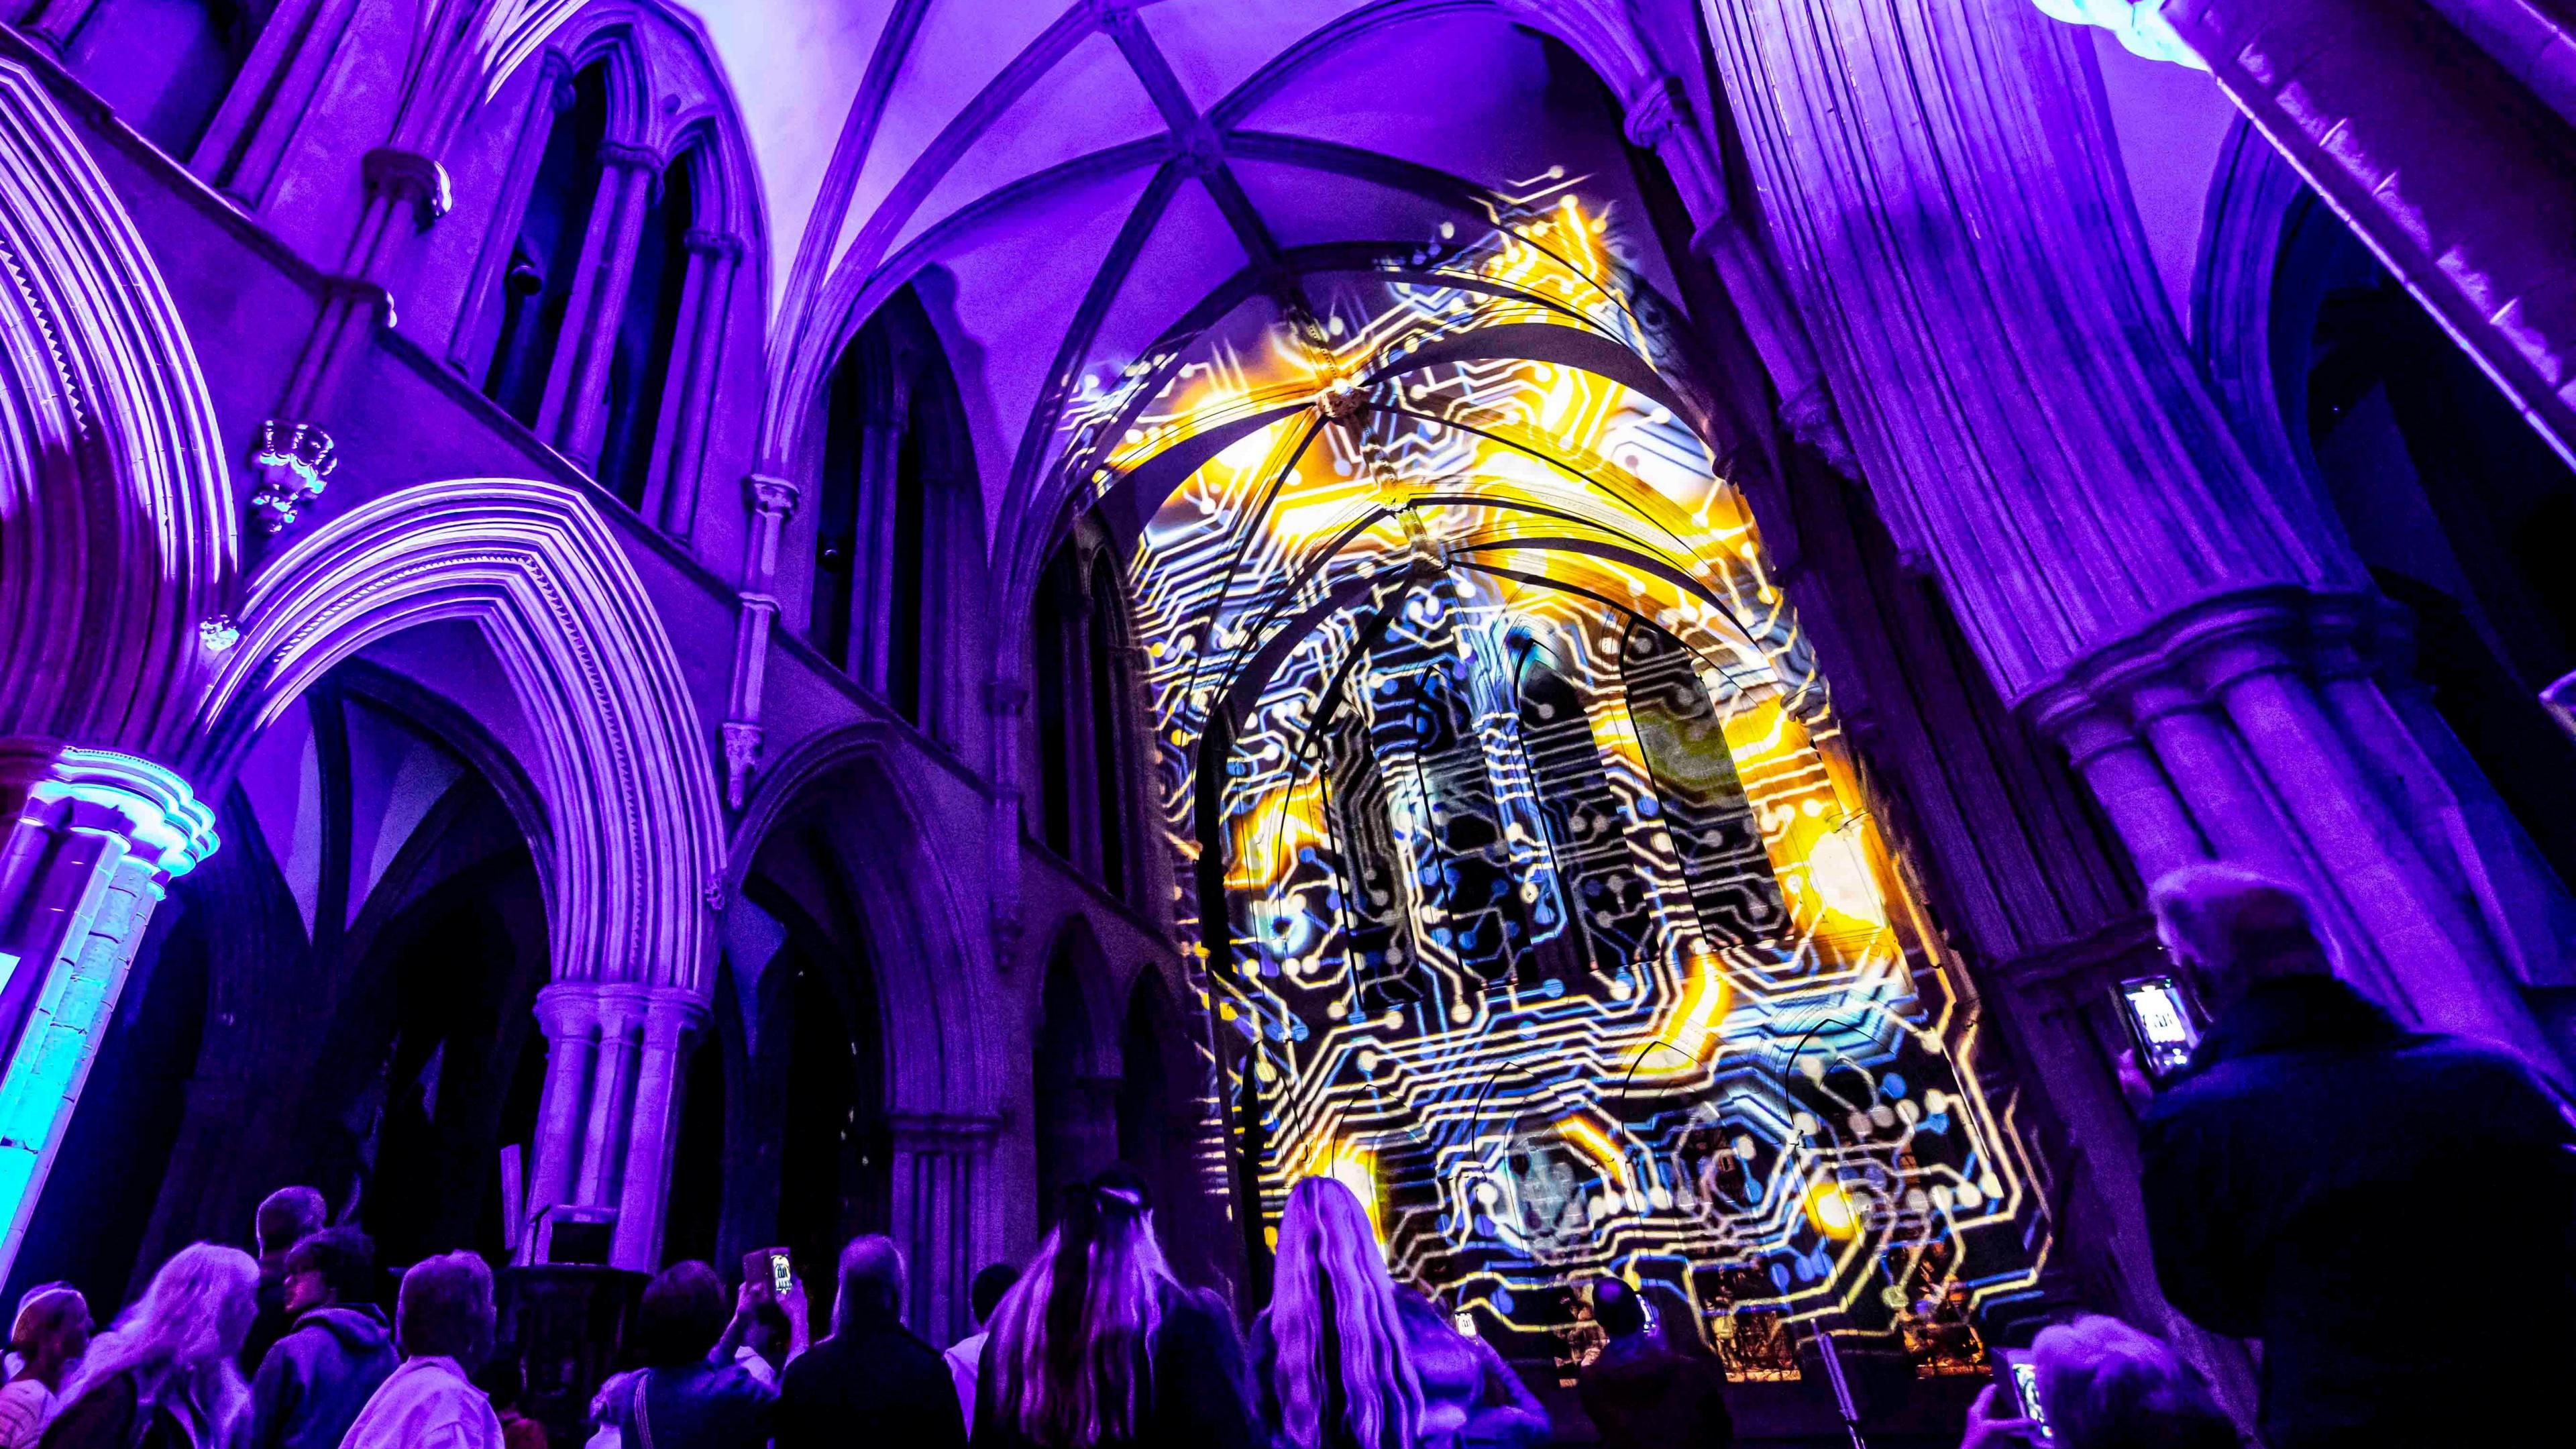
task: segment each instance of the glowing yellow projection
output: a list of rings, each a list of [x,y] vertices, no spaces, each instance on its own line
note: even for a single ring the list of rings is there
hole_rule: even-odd
[[[1568,193],[1361,263],[1302,273],[1297,296],[1191,324],[1073,418],[1064,469],[1133,529],[1136,600],[1178,875],[1187,882],[1209,837],[1222,873],[1179,901],[1208,950],[1234,1168],[1253,1173],[1266,1228],[1297,1176],[1326,1171],[1361,1189],[1397,1273],[1498,1333],[1562,1333],[1583,1283],[1619,1275],[1668,1300],[1745,1374],[1793,1373],[1788,1324],[1893,1332],[2030,1285],[2040,1231],[2018,1140],[1982,1098],[1964,974],[1929,937],[1859,793],[1812,649],[1766,565],[1753,517],[1693,427],[1704,410],[1656,366],[1677,316],[1626,282],[1613,228]],[[1195,918],[1222,888],[1223,920]]]

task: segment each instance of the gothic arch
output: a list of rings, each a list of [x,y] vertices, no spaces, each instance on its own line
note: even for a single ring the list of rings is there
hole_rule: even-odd
[[[622,981],[677,987],[703,997],[712,987],[712,915],[705,896],[721,865],[723,837],[707,740],[659,617],[619,546],[582,492],[558,482],[471,478],[400,489],[337,518],[273,561],[253,580],[240,619],[241,638],[206,691],[188,764],[208,780],[226,779],[257,732],[323,672],[373,641],[429,621],[463,619],[478,625],[496,653],[539,742],[540,758],[529,762],[551,823],[548,918],[556,981]]]
[[[0,658],[0,735],[33,734],[158,753],[174,745],[199,668],[199,625],[218,611],[238,565],[237,524],[211,401],[180,316],[129,217],[45,90],[23,66],[0,63],[0,313],[0,616],[29,647]]]
[[[889,730],[882,726],[860,726],[812,736],[798,743],[764,773],[736,831],[726,879],[728,893],[738,887],[766,839],[783,824],[814,817],[863,908],[876,949],[876,977],[889,1056],[885,1100],[889,1112],[989,1116],[997,1105],[988,1070],[995,1044],[981,980],[989,955],[977,916],[967,908],[942,858],[945,846],[925,824],[936,817],[888,758]]]

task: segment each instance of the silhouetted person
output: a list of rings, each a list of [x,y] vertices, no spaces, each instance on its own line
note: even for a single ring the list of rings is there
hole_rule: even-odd
[[[1007,1263],[994,1263],[978,1271],[970,1286],[970,1304],[975,1330],[945,1351],[943,1357],[955,1384],[968,1433],[972,1434],[977,1375],[984,1346],[989,1339],[989,1322],[1004,1294],[1019,1280],[1019,1268]]]
[[[1312,1175],[1294,1185],[1280,1223],[1272,1304],[1254,1323],[1251,1352],[1262,1410],[1277,1443],[1293,1449],[1441,1449],[1458,1444],[1519,1446],[1546,1440],[1550,1421],[1527,1389],[1483,1340],[1461,1333],[1426,1298],[1394,1283],[1364,1206],[1348,1186],[1333,1178]]]
[[[723,1286],[713,1267],[693,1260],[666,1269],[645,1288],[639,1312],[637,1346],[645,1367],[602,1394],[605,1424],[619,1430],[621,1444],[656,1449],[757,1449],[770,1438],[778,1393],[731,1361],[730,1352],[718,1363],[712,1356],[729,1323]],[[739,1306],[746,1314],[757,1300],[757,1286],[745,1284]]]
[[[19,1370],[0,1391],[0,1449],[34,1449],[60,1405],[57,1396],[70,1366],[87,1352],[93,1324],[85,1298],[66,1282],[40,1285],[23,1296],[13,1323],[8,1346],[22,1358]]]
[[[456,1252],[425,1259],[405,1272],[396,1303],[396,1340],[405,1360],[368,1401],[343,1443],[343,1449],[504,1449],[503,1429],[487,1395],[472,1382],[472,1375],[492,1349],[495,1325],[492,1273],[479,1255]]]
[[[2031,1422],[2018,1416],[2019,1405],[2003,1401],[1999,1386],[1989,1384],[1973,1405],[1961,1449],[1995,1449],[2046,1442],[2053,1449],[2239,1449],[2240,1435],[2201,1379],[2161,1341],[2113,1318],[2088,1314],[2072,1324],[2044,1328],[2030,1349],[2039,1399],[2053,1437],[2041,1442]]]
[[[782,1386],[776,1426],[776,1449],[837,1449],[855,1445],[898,1444],[926,1449],[959,1449],[966,1441],[952,1382],[937,1351],[910,1332],[899,1319],[907,1280],[904,1258],[892,1240],[879,1234],[854,1238],[840,1254],[832,1334],[788,1365]]]
[[[2188,1066],[2142,1109],[2143,1186],[2159,1281],[2168,1300],[2204,1329],[2262,1340],[2262,1431],[2274,1449],[2354,1445],[2516,1443],[2527,1425],[2558,1416],[2563,1378],[2576,1356],[2576,1134],[2561,1098],[2510,1052],[2444,1034],[2409,1031],[2334,974],[2303,897],[2281,884],[2236,867],[2201,865],[2165,876],[2150,894],[2160,938],[2214,1020]],[[2430,1272],[2391,1272],[2401,1256],[2452,1246]]]
[[[62,1397],[64,1407],[40,1442],[48,1449],[237,1449],[248,1417],[249,1394],[235,1362],[256,1311],[257,1262],[236,1248],[198,1242],[178,1251],[156,1273],[141,1299],[95,1340]]]
[[[277,1190],[261,1202],[253,1217],[258,1256],[257,1313],[243,1347],[239,1363],[245,1376],[252,1374],[263,1360],[269,1347],[289,1329],[291,1318],[284,1306],[285,1257],[297,1242],[327,1226],[327,1207],[321,1192],[310,1187],[292,1186]]]
[[[1714,1360],[1675,1352],[1650,1327],[1647,1312],[1637,1293],[1619,1280],[1605,1280],[1594,1289],[1594,1314],[1608,1339],[1597,1356],[1580,1371],[1580,1401],[1608,1449],[1722,1449],[1733,1442],[1733,1425],[1724,1401],[1725,1373]]]
[[[1248,1449],[1262,1440],[1232,1319],[1219,1299],[1184,1288],[1170,1272],[1154,1233],[1147,1189],[1134,1173],[1114,1167],[1064,1193],[1057,1225],[1042,1241],[1023,1276],[998,1304],[978,1374],[974,1442],[977,1449]]]
[[[374,1258],[371,1240],[354,1228],[325,1229],[300,1241],[285,1257],[285,1308],[293,1326],[268,1352],[253,1380],[250,1449],[336,1449],[362,1408],[400,1363],[383,1311],[365,1299],[372,1286]]]

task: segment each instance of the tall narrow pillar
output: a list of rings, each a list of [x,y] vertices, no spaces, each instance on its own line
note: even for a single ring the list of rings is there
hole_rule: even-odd
[[[911,1269],[905,1320],[914,1331],[933,1341],[953,1341],[968,1328],[968,1287],[987,1243],[994,1241],[992,1205],[978,1198],[999,1122],[994,1118],[934,1113],[896,1113],[892,1114],[893,1166],[892,1234],[903,1248]]]
[[[0,745],[0,808],[11,812],[12,825],[0,851],[0,1102],[0,1276],[12,1261],[120,993],[128,967],[169,881],[188,872],[219,847],[212,813],[177,775],[138,756],[19,739]]]
[[[638,1069],[628,1130],[612,1260],[619,1265],[649,1271],[659,1266],[670,1166],[682,1105],[682,1088],[690,1045],[709,1016],[706,1004],[691,993],[673,987],[655,987],[646,996],[641,1029]]]

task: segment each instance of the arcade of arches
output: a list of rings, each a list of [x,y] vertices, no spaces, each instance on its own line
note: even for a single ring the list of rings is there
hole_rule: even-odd
[[[2566,99],[2466,33],[2408,31],[2421,83],[2282,93],[2254,66],[2267,6],[2086,29],[2029,0],[1120,0],[457,0],[0,0],[0,808],[0,1251],[8,1293],[65,1278],[112,1304],[180,1244],[241,1237],[265,1192],[308,1182],[398,1263],[450,1248],[641,1269],[785,1244],[814,1277],[851,1233],[890,1232],[913,1261],[908,1320],[942,1342],[966,1330],[968,1278],[1034,1244],[1064,1188],[1117,1161],[1144,1174],[1177,1271],[1256,1309],[1287,1188],[1325,1172],[1360,1192],[1394,1268],[1544,1384],[1583,1347],[1590,1281],[1631,1280],[1752,1385],[1792,1385],[1818,1331],[1972,1386],[1987,1342],[2036,1315],[2084,1304],[2172,1334],[2242,1408],[2246,1352],[2173,1316],[2148,1269],[2111,987],[2153,961],[2139,882],[2196,858],[2248,859],[2310,885],[2348,973],[2403,1015],[2576,1064],[2576,699],[2575,603],[2562,558],[2576,541],[2576,315],[2477,300],[2570,295],[2525,259],[2571,211]],[[2391,52],[2384,5],[2300,0],[2312,30]],[[2474,136],[2417,114],[2474,84],[2513,114]],[[2442,181],[2456,159],[2529,207],[2503,216]]]

